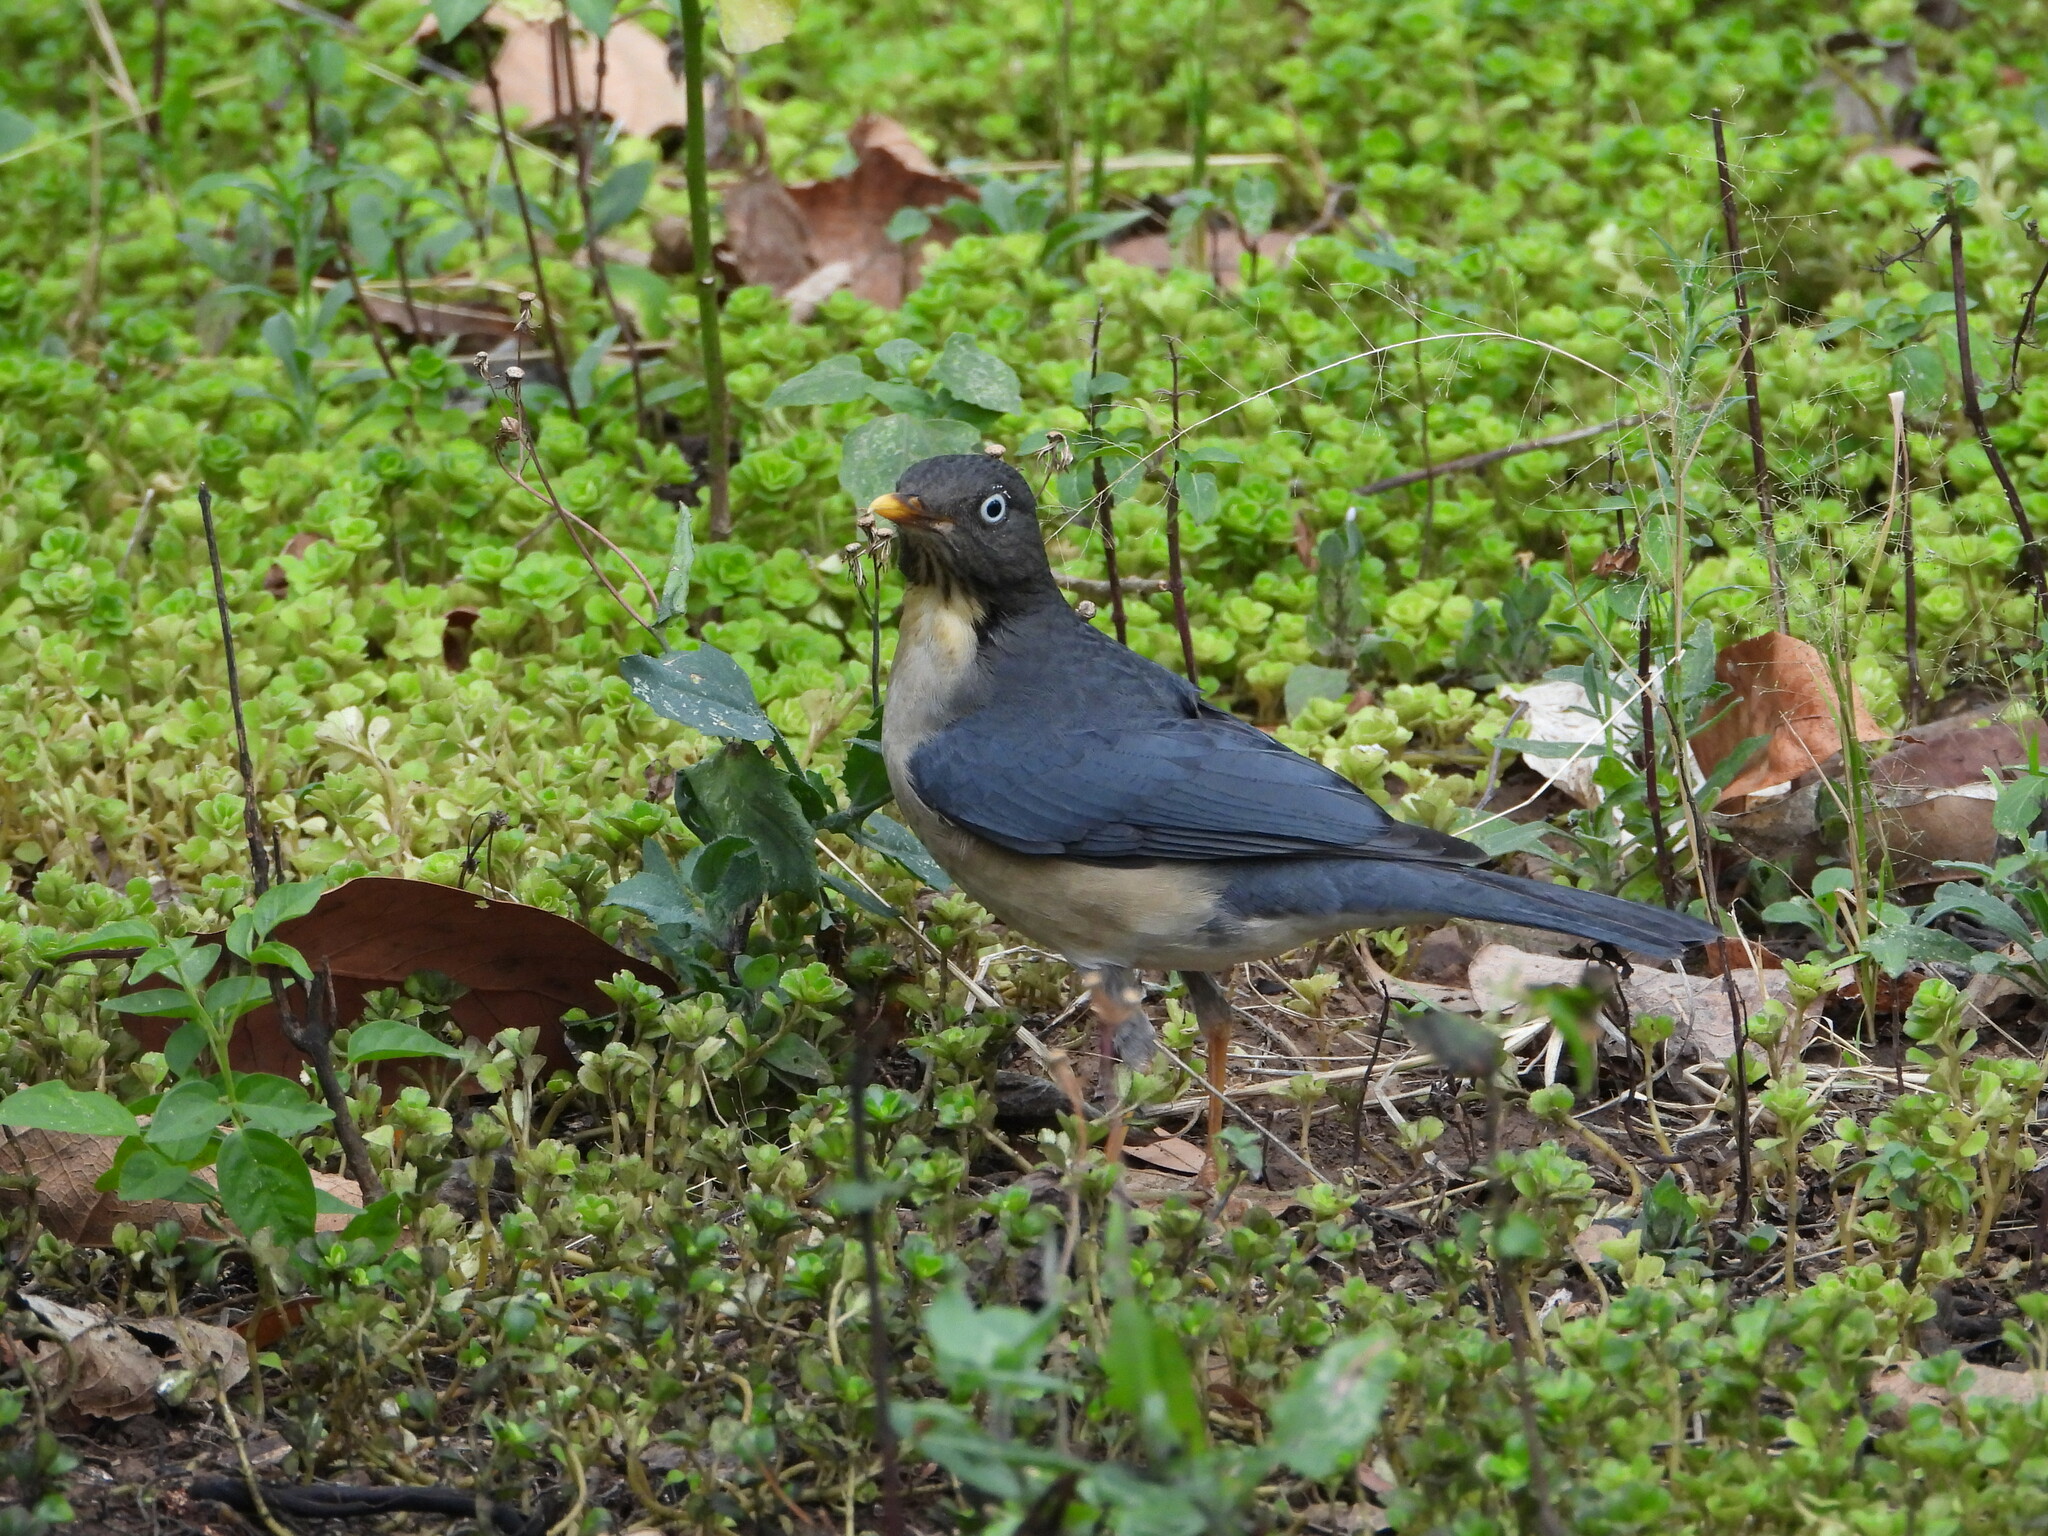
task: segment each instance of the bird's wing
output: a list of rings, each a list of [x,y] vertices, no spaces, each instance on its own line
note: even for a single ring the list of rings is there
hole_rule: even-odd
[[[1347,853],[1430,862],[1470,863],[1485,857],[1470,843],[1397,820],[1342,777],[1233,717],[1206,708],[1170,718],[1063,728],[1018,710],[983,709],[928,737],[910,757],[910,776],[918,796],[936,812],[1015,852],[1088,858],[1216,859]]]

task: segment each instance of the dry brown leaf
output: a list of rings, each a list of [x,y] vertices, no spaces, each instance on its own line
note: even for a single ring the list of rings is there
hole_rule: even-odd
[[[156,1404],[156,1389],[165,1371],[164,1363],[123,1326],[99,1313],[70,1308],[38,1296],[25,1296],[23,1301],[60,1339],[43,1343],[33,1353],[37,1377],[44,1388],[77,1412],[122,1421],[151,1411]]]
[[[182,1317],[126,1320],[125,1325],[130,1331],[167,1341],[173,1346],[175,1363],[190,1371],[217,1373],[221,1388],[231,1390],[247,1377],[250,1368],[248,1347],[242,1337],[232,1330]]]
[[[1696,976],[1638,968],[1622,987],[1632,1017],[1667,1015],[1675,1021],[1673,1043],[1690,1043],[1705,1060],[1720,1061],[1733,1053],[1735,1034],[1727,999],[1727,983],[1720,977]],[[1529,952],[1502,943],[1484,947],[1472,960],[1468,978],[1474,998],[1488,1011],[1505,1011],[1518,1006],[1529,988],[1579,985],[1589,966],[1584,961]],[[1733,987],[1745,1013],[1751,1015],[1766,998],[1790,1003],[1790,985],[1782,970],[1741,970],[1732,974]],[[1609,1018],[1619,1029],[1621,1020]]]
[[[931,241],[947,243],[951,234],[937,222],[925,238],[899,243],[887,235],[890,220],[904,208],[936,209],[955,198],[976,199],[972,186],[942,172],[894,119],[871,114],[860,119],[847,137],[858,161],[847,176],[791,186],[786,193],[801,214],[807,228],[808,272],[837,261],[850,263],[848,286],[855,295],[888,308],[897,308],[918,279],[921,246]]]
[[[202,1207],[166,1201],[128,1202],[93,1187],[111,1166],[121,1139],[43,1130],[18,1130],[0,1135],[0,1171],[36,1178],[35,1198],[41,1223],[57,1237],[82,1247],[109,1247],[115,1225],[126,1220],[145,1230],[165,1219],[178,1219],[192,1230],[203,1223]],[[0,1188],[0,1201],[17,1205],[27,1200],[26,1190]]]
[[[1590,1268],[1604,1261],[1605,1256],[1601,1251],[1601,1244],[1619,1240],[1626,1236],[1626,1228],[1619,1220],[1604,1218],[1590,1223],[1576,1234],[1572,1241],[1573,1253],[1580,1262]]]
[[[1902,736],[1894,749],[1870,763],[1870,779],[1878,809],[1877,829],[1898,880],[1909,885],[1953,877],[1954,872],[1941,867],[1945,861],[1991,862],[1996,856],[1997,836],[1991,822],[1998,791],[1989,774],[2008,780],[2028,763],[2029,743],[2048,751],[2048,728],[2038,718],[2018,725],[1979,718],[1960,718],[1916,728]]]
[[[416,971],[435,970],[469,990],[452,1005],[452,1016],[471,1038],[488,1039],[505,1029],[539,1029],[540,1049],[552,1067],[573,1064],[559,1020],[573,1006],[601,1015],[612,1007],[596,985],[622,970],[663,989],[673,984],[659,968],[624,953],[572,920],[520,903],[495,900],[431,882],[367,876],[326,892],[310,914],[279,925],[274,937],[299,949],[313,967],[330,969],[342,1023],[359,1018],[367,992],[400,984]],[[251,1013],[234,1032],[231,1066],[296,1078],[304,1058],[284,1037],[272,1006]],[[175,1021],[126,1015],[124,1021],[147,1049],[161,1049]]]
[[[2048,1394],[2048,1372],[1969,1367],[1957,1393],[1912,1379],[1906,1366],[1891,1366],[1872,1379],[1868,1388],[1872,1397],[1887,1396],[1896,1400],[1896,1409],[1882,1417],[1890,1423],[1902,1423],[1908,1410],[1923,1403],[1945,1408],[1955,1395],[1978,1407],[1999,1404],[2028,1405]]]
[[[1104,255],[1124,263],[1164,273],[1180,265],[1179,253],[1163,231],[1129,236],[1104,245]],[[1225,288],[1240,287],[1244,281],[1241,260],[1247,249],[1233,232],[1217,231],[1210,235],[1210,275]],[[1262,278],[1275,265],[1284,264],[1291,259],[1294,247],[1305,235],[1298,230],[1274,230],[1261,237],[1257,243]]]
[[[1180,1137],[1169,1136],[1141,1145],[1127,1145],[1123,1151],[1126,1159],[1143,1163],[1165,1171],[1190,1175],[1200,1172],[1206,1160],[1202,1149]]]
[[[669,70],[667,43],[637,23],[626,19],[612,25],[605,47],[606,71],[601,102],[598,94],[597,43],[582,31],[546,20],[530,20],[508,7],[494,4],[485,14],[483,23],[505,34],[493,66],[507,115],[523,108],[525,129],[533,131],[572,122],[571,85],[576,105],[589,112],[595,107],[627,133],[642,137],[685,126],[688,115],[688,96]],[[472,89],[470,101],[478,113],[490,114],[494,107],[487,82]],[[421,26],[420,37],[438,33],[431,15]]]
[[[1701,765],[1709,772],[1748,738],[1765,737],[1769,743],[1723,791],[1724,802],[1789,782],[1819,767],[1842,748],[1839,697],[1823,657],[1810,644],[1775,631],[1723,648],[1716,661],[1716,678],[1731,688],[1733,695],[1718,702],[1716,719],[1691,741]],[[1850,708],[1857,740],[1880,740],[1888,734],[1868,714],[1852,689]]]
[[[1895,143],[1869,147],[1855,151],[1846,158],[1851,161],[1866,157],[1876,157],[1888,159],[1910,175],[1939,169],[1945,164],[1941,156],[1921,145],[1910,143]]]
[[[774,174],[765,168],[754,171],[724,193],[723,208],[727,232],[718,252],[731,265],[743,283],[767,285],[782,294],[814,272],[820,261],[812,254],[810,225],[802,207]],[[657,249],[666,264],[680,263],[679,272],[688,270],[689,235],[686,227],[672,234],[665,247],[657,231]]]

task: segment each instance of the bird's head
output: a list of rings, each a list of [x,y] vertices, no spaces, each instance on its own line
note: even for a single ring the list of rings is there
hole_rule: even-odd
[[[1025,476],[998,458],[977,453],[926,458],[903,472],[894,491],[874,499],[868,511],[892,523],[898,534],[899,563],[909,583],[958,590],[995,609],[1057,594],[1038,526],[1036,502]]]

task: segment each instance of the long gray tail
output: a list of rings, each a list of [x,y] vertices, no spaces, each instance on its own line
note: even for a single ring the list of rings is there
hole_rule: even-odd
[[[1257,919],[1330,919],[1330,929],[1386,927],[1431,917],[1463,918],[1524,926],[1575,936],[1661,957],[1721,936],[1714,927],[1690,915],[1570,887],[1475,868],[1358,858],[1246,861],[1224,891],[1224,904],[1238,916]]]

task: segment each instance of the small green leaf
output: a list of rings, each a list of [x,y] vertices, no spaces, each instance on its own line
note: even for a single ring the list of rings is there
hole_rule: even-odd
[[[130,919],[105,925],[83,935],[69,937],[48,947],[37,949],[37,959],[44,964],[58,963],[82,952],[99,950],[147,948],[158,944],[158,936],[151,924],[138,919]]]
[[[102,1092],[77,1089],[55,1081],[30,1085],[0,1100],[0,1126],[102,1136],[130,1136],[137,1133],[138,1123],[134,1114],[109,1095]]]
[[[1291,721],[1313,700],[1346,698],[1350,693],[1350,673],[1343,669],[1303,663],[1295,666],[1287,676],[1284,692],[1284,710]]]
[[[255,926],[266,938],[282,923],[306,916],[314,910],[325,890],[324,884],[316,881],[302,881],[273,886],[257,899],[252,911]]]
[[[590,210],[590,233],[594,236],[601,235],[619,226],[638,212],[651,185],[656,167],[654,161],[636,161],[619,166],[592,192]]]
[[[764,1052],[761,1059],[768,1066],[786,1074],[813,1082],[824,1082],[832,1076],[830,1065],[812,1042],[793,1032],[786,1032],[778,1037]]]
[[[35,139],[37,130],[33,121],[21,113],[8,108],[0,107],[0,155],[9,154],[28,145]]]
[[[248,1127],[225,1139],[215,1163],[222,1205],[233,1224],[248,1236],[266,1230],[287,1246],[313,1234],[317,1209],[314,1186],[307,1165],[290,1144],[274,1133]]]
[[[915,834],[886,815],[877,813],[867,818],[862,826],[854,830],[853,835],[861,844],[885,855],[904,867],[933,889],[943,891],[952,889],[952,881]]]
[[[866,398],[871,381],[854,354],[840,354],[822,362],[812,368],[785,381],[772,392],[764,404],[769,408],[814,406],[844,403]]]
[[[431,7],[442,41],[453,41],[488,9],[491,0],[431,0]]]
[[[342,1231],[341,1236],[345,1242],[367,1241],[373,1244],[380,1258],[396,1243],[400,1231],[398,1195],[387,1194],[363,1209]]]
[[[197,1010],[187,993],[176,988],[156,988],[102,1000],[102,1006],[112,1011],[144,1016],[194,1018]]]
[[[402,1021],[386,1019],[373,1021],[359,1026],[350,1035],[346,1058],[351,1065],[377,1061],[427,1057],[461,1061],[463,1053],[416,1026]]]
[[[1500,1037],[1483,1023],[1437,1009],[1426,1008],[1400,1014],[1400,1026],[1409,1039],[1436,1061],[1441,1068],[1454,1074],[1476,1078],[1488,1077],[1502,1060],[1503,1049]]]
[[[1336,1341],[1299,1371],[1291,1385],[1272,1405],[1269,1450],[1293,1470],[1316,1481],[1331,1478],[1359,1453],[1378,1427],[1401,1363],[1396,1334],[1383,1323],[1362,1334]]]
[[[187,1167],[197,1160],[217,1132],[228,1111],[213,1083],[195,1079],[176,1084],[160,1100],[143,1135],[146,1143],[174,1163]]]
[[[613,24],[615,0],[567,0],[568,10],[576,22],[595,38],[600,39],[606,38]]]
[[[1018,377],[1008,364],[980,347],[972,336],[957,332],[950,335],[928,374],[929,381],[944,386],[955,398],[991,411],[1006,413],[1021,410],[1022,402]]]
[[[752,745],[736,741],[677,775],[678,806],[687,823],[709,840],[740,838],[759,859],[767,893],[815,897],[818,882],[813,827],[793,798],[780,769]]]

